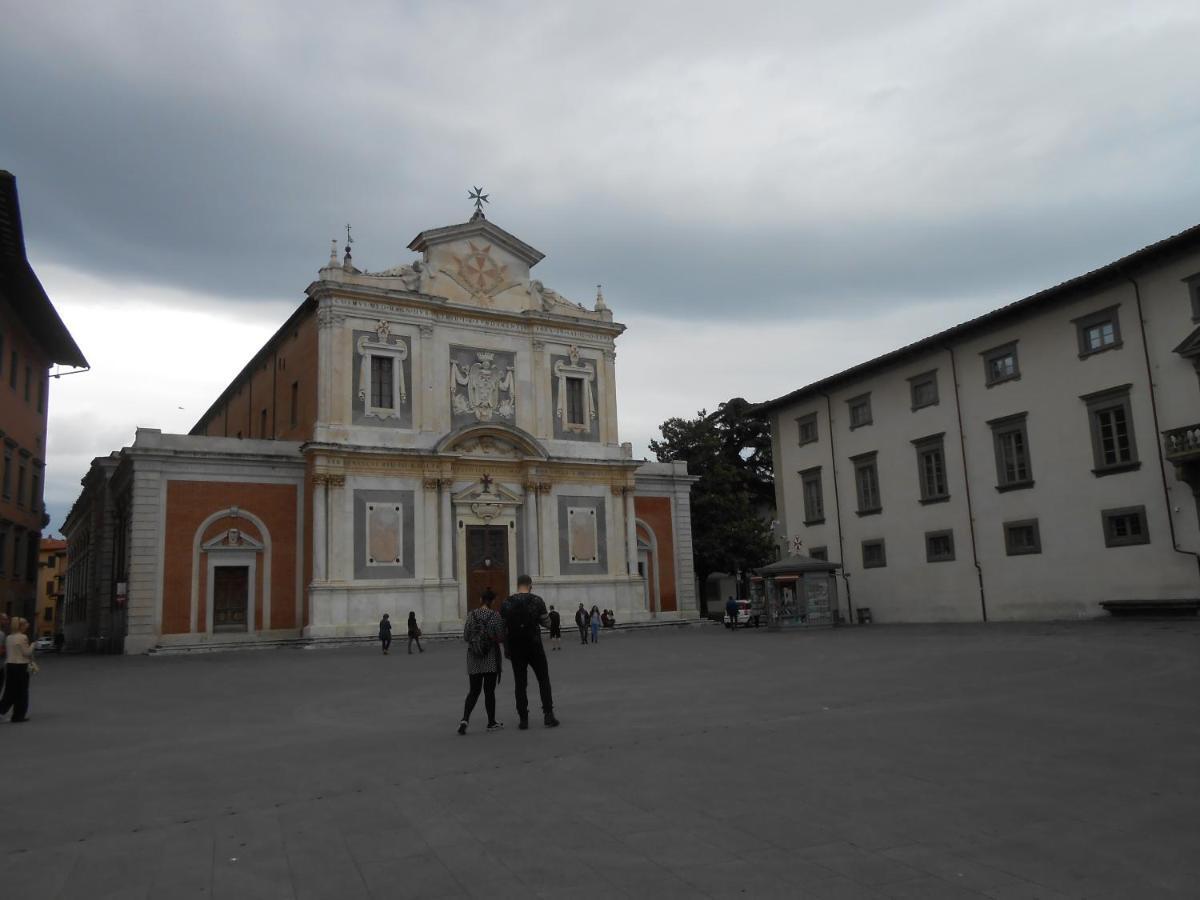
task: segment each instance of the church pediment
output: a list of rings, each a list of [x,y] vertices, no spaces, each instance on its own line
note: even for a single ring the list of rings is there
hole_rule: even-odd
[[[471,485],[453,495],[453,502],[457,504],[493,504],[501,506],[519,505],[523,503],[523,497],[493,480],[488,479]]]
[[[460,252],[472,248],[498,247],[522,262],[527,270],[545,258],[543,253],[481,216],[466,223],[422,231],[408,245],[409,249],[426,254],[436,247],[453,243]]]
[[[202,544],[202,550],[206,552],[221,551],[231,551],[242,550],[259,551],[264,549],[263,543],[249,536],[238,528],[230,528]]]
[[[515,427],[490,424],[468,426],[459,429],[446,436],[436,447],[438,453],[456,453],[467,457],[501,459],[523,459],[530,458],[544,460],[549,456],[535,437]]]

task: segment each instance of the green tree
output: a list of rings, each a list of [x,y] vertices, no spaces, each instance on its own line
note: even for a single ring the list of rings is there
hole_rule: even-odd
[[[691,497],[694,568],[702,586],[713,572],[741,572],[771,561],[776,554],[770,523],[774,502],[770,432],[766,416],[749,411],[752,405],[740,397],[721,404],[712,414],[702,409],[694,419],[674,417],[660,425],[662,440],[651,440],[649,446],[659,461],[687,461],[689,473],[700,478],[692,487]]]

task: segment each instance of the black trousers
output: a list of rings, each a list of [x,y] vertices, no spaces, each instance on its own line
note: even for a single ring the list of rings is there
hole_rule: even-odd
[[[390,647],[392,640],[391,634],[389,633],[382,636],[381,637],[382,648],[383,652],[387,652]]]
[[[579,624],[578,626],[581,638],[581,643],[587,645],[587,638],[588,624]]]
[[[528,669],[532,668],[538,683],[543,713],[548,714],[553,711],[553,701],[548,669],[548,663],[543,646],[540,642],[527,647],[510,647],[510,658],[513,671],[516,708],[520,719],[528,718],[528,708],[527,687]]]
[[[485,709],[488,719],[488,725],[496,722],[495,713],[496,709],[495,690],[497,679],[497,673],[487,673],[485,674],[469,674],[469,680],[470,688],[464,704],[463,721],[468,721],[482,689],[484,696]]]
[[[408,640],[408,653],[411,654],[414,641],[415,641],[419,651],[423,653],[423,649],[421,646],[419,636],[410,633]]]
[[[12,721],[19,721],[25,718],[28,710],[29,694],[29,668],[27,664],[10,664],[5,665],[4,691],[0,701],[0,715],[6,714],[11,707],[13,711]]]

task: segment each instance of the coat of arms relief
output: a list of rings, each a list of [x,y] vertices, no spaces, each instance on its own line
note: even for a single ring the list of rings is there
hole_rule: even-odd
[[[513,369],[511,365],[502,368],[495,363],[496,353],[478,350],[475,361],[467,365],[451,359],[451,397],[452,409],[455,416],[470,415],[478,422],[488,422],[496,418],[512,420],[515,414],[515,405]]]

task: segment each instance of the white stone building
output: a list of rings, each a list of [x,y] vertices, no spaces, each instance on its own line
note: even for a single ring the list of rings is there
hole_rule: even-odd
[[[306,299],[185,437],[141,429],[133,446],[98,461],[64,527],[77,564],[68,585],[68,638],[86,646],[91,603],[121,609],[126,653],[161,645],[371,635],[385,611],[400,630],[410,609],[426,632],[458,631],[467,608],[488,588],[505,597],[524,571],[569,622],[577,603],[613,610],[619,623],[696,617],[687,466],[636,462],[618,434],[615,340],[623,331],[599,292],[591,308],[568,300],[530,276],[543,254],[477,213],[467,223],[420,232],[408,246],[420,256],[410,264],[368,273],[334,254],[306,290]],[[81,561],[105,560],[102,570]]]
[[[1200,225],[1109,265],[767,402],[773,434],[778,509],[786,541],[803,552],[844,565],[843,615],[867,606],[875,622],[1027,620],[1103,616],[1101,601],[1194,599],[1200,597],[1200,523],[1197,495],[1200,486]]]

